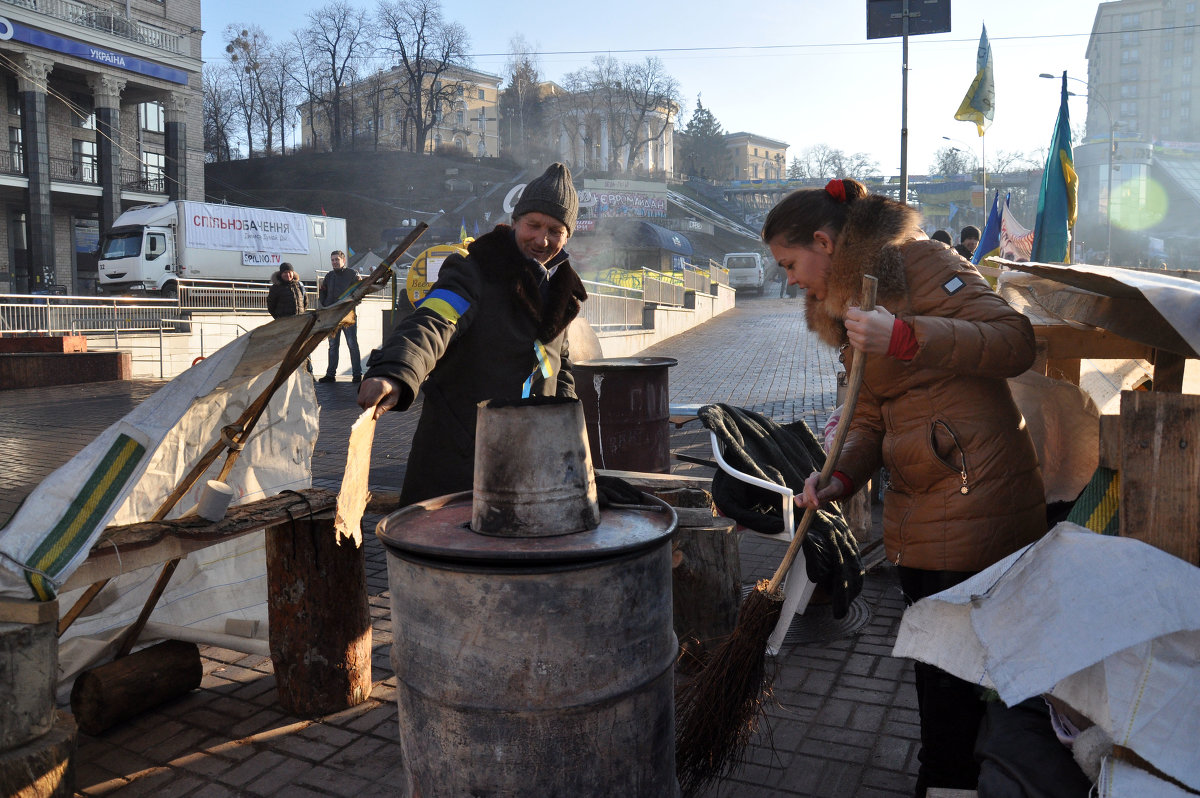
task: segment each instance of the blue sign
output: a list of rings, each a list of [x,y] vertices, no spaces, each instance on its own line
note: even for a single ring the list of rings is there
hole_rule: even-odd
[[[188,74],[183,71],[116,52],[51,34],[0,17],[0,40],[16,40],[38,47],[82,58],[137,73],[183,85],[188,85]]]

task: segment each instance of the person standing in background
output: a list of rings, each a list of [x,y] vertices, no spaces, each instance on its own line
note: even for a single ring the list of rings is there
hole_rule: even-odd
[[[289,316],[299,315],[307,311],[307,298],[303,284],[299,280],[292,265],[285,261],[280,267],[279,271],[272,275],[267,298],[267,308],[272,318],[276,319]]]
[[[362,373],[360,354],[357,338],[357,328],[356,317],[353,310],[348,318],[349,323],[330,336],[326,374],[318,381],[322,383],[335,383],[339,360],[340,338],[344,332],[351,360],[352,382],[356,384],[361,383]],[[346,254],[340,250],[336,250],[331,253],[331,269],[321,281],[318,293],[319,307],[324,308],[334,304],[361,280],[354,271],[346,268]]]

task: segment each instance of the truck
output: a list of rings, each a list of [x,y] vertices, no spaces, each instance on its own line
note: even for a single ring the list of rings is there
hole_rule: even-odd
[[[765,288],[765,274],[762,256],[757,252],[735,252],[725,254],[722,265],[729,272],[729,285],[736,289],[755,289],[759,296],[763,295]]]
[[[122,213],[103,236],[100,249],[98,286],[105,294],[148,293],[177,297],[179,279],[195,279],[266,283],[284,261],[291,263],[301,281],[315,284],[319,273],[330,269],[330,253],[335,250],[347,251],[345,219],[233,205],[178,201],[134,207]]]

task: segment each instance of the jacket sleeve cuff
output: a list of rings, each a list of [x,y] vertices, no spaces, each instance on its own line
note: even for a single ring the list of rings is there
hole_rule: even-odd
[[[919,344],[916,337],[915,332],[910,324],[897,317],[895,318],[887,355],[900,360],[908,361],[915,357],[919,349]]]
[[[832,479],[836,479],[842,483],[843,490],[842,497],[850,497],[856,490],[853,480],[843,472],[835,470],[831,476]]]

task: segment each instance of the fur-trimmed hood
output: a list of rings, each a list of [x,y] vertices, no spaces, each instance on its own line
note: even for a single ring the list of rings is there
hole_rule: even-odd
[[[487,278],[502,281],[512,285],[519,305],[537,322],[539,340],[546,342],[557,337],[579,313],[587,294],[580,278],[570,265],[568,253],[563,249],[546,267],[557,268],[550,280],[549,291],[545,303],[541,301],[538,286],[539,265],[522,253],[516,243],[514,229],[502,223],[467,246],[471,258],[481,265]]]
[[[884,305],[894,313],[906,303],[907,288],[902,247],[912,241],[926,237],[920,226],[920,216],[917,211],[877,195],[871,195],[853,202],[842,230],[835,241],[832,263],[826,279],[826,298],[818,302],[809,295],[807,302],[807,323],[826,343],[838,347],[847,341],[844,320],[848,307],[860,303],[862,276],[871,275],[878,279],[877,303]]]

